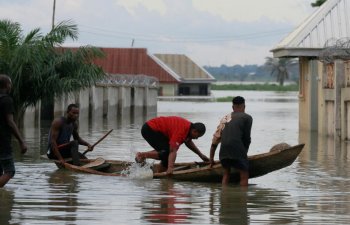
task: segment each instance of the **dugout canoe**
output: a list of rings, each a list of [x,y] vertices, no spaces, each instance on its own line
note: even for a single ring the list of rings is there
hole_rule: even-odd
[[[268,152],[249,156],[249,178],[256,178],[277,170],[290,166],[296,159],[304,147],[304,144],[300,144],[293,146],[284,146],[281,148],[277,147],[272,149]],[[161,179],[166,178],[171,178],[175,180],[199,182],[221,182],[223,170],[219,161],[216,161],[215,165],[211,168],[206,162],[201,162],[175,163],[173,175],[169,177],[164,173],[157,173],[158,164],[153,165],[152,169],[153,174],[153,178]],[[128,176],[126,172],[130,166],[136,164],[133,162],[122,161],[116,160],[105,160],[104,163],[95,167],[86,168],[72,165],[67,162],[64,166],[65,168],[73,171],[108,176]],[[233,169],[232,168],[230,182],[239,182],[239,172]],[[81,161],[84,163],[91,163],[95,161],[94,159],[90,159]],[[61,167],[61,165],[57,164]]]

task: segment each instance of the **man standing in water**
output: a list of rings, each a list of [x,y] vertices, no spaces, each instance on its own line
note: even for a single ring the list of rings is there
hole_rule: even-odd
[[[92,146],[81,138],[78,133],[78,127],[77,120],[79,116],[79,107],[75,104],[70,104],[67,108],[67,113],[65,117],[61,117],[56,119],[52,122],[51,128],[49,132],[48,145],[48,150],[47,155],[49,159],[57,159],[61,162],[62,166],[65,162],[64,158],[72,158],[74,165],[80,166],[80,158],[87,158],[78,151],[79,144],[87,146],[89,151],[93,150]],[[70,141],[72,135],[73,137],[74,141]]]
[[[240,186],[248,186],[249,170],[249,165],[247,153],[251,142],[251,129],[253,120],[251,116],[245,113],[245,98],[238,96],[232,99],[233,107],[233,112],[222,118],[213,137],[210,152],[210,163],[212,167],[214,163],[214,157],[217,146],[221,141],[219,157],[221,163],[224,170],[222,182],[223,186],[229,183],[231,167],[232,167],[238,170],[240,174]]]
[[[20,145],[21,152],[24,154],[27,150],[27,147],[20,134],[19,130],[14,121],[13,114],[14,116],[14,110],[13,101],[9,94],[12,88],[12,83],[10,77],[6,75],[1,74],[0,77],[0,187],[5,186],[10,179],[15,175],[15,171],[14,160],[13,160],[11,143],[12,133],[18,141]]]
[[[204,135],[206,129],[204,123],[193,123],[183,118],[175,116],[169,116],[167,117],[156,117],[146,122],[141,129],[141,133],[144,138],[154,149],[154,150],[146,152],[138,152],[135,159],[137,163],[142,163],[147,158],[161,160],[161,172],[165,171],[169,175],[173,173],[174,165],[179,147],[184,143],[189,149],[195,153],[204,161],[209,161],[208,157],[201,153],[191,139],[196,139]]]

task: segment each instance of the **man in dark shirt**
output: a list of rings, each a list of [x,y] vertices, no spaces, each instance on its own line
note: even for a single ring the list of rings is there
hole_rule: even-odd
[[[217,146],[221,141],[219,157],[221,163],[224,171],[222,182],[223,186],[229,183],[231,168],[232,167],[238,170],[240,174],[240,186],[248,186],[249,170],[248,158],[247,154],[251,141],[251,130],[253,118],[245,112],[245,98],[238,96],[232,99],[233,107],[233,112],[222,118],[218,127],[214,134],[210,151],[210,164],[214,165],[214,157]]]
[[[86,158],[84,155],[78,152],[78,144],[87,146],[89,151],[93,151],[93,147],[79,136],[77,120],[79,116],[79,110],[78,105],[74,104],[70,104],[67,108],[67,112],[65,117],[56,118],[51,124],[51,128],[49,132],[48,143],[48,150],[47,155],[49,159],[56,159],[60,161],[63,166],[65,162],[65,158],[72,158],[74,165],[80,166],[80,158]],[[70,141],[72,136],[74,140]]]
[[[10,77],[6,75],[0,74],[0,187],[5,186],[10,179],[15,175],[15,168],[12,154],[11,139],[13,134],[19,142],[21,151],[23,154],[27,151],[27,147],[21,136],[18,128],[15,123],[13,118],[14,110],[13,101],[9,94],[11,92],[12,84]]]

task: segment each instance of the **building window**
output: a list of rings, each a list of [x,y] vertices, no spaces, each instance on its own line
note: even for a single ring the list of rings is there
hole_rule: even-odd
[[[179,94],[180,96],[185,95],[190,95],[190,87],[179,87]]]
[[[159,87],[158,90],[158,96],[163,96],[163,87]]]
[[[203,96],[207,96],[208,94],[208,87],[205,83],[205,85],[199,85],[199,95]]]

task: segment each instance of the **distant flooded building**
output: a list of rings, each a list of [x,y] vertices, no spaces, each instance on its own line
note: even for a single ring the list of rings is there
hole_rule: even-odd
[[[160,95],[171,96],[175,95],[184,96],[192,95],[199,96],[206,96],[210,95],[210,87],[211,83],[215,81],[215,78],[209,74],[206,70],[198,65],[185,55],[175,54],[155,54],[153,58],[160,64],[169,71],[178,82],[171,84],[160,83]]]
[[[299,126],[301,130],[309,130],[343,139],[350,139],[350,18],[349,14],[350,10],[350,0],[328,0],[296,29],[283,40],[272,50],[274,57],[298,57],[300,66],[299,112]]]
[[[185,55],[169,54],[157,54],[153,55],[147,53],[147,49],[143,48],[100,48],[106,53],[106,58],[96,60],[95,63],[101,66],[105,72],[112,75],[115,74],[126,74],[151,76],[157,78],[159,82],[158,96],[172,96],[185,95],[206,96],[210,95],[210,84],[216,80],[203,68],[198,65]]]

